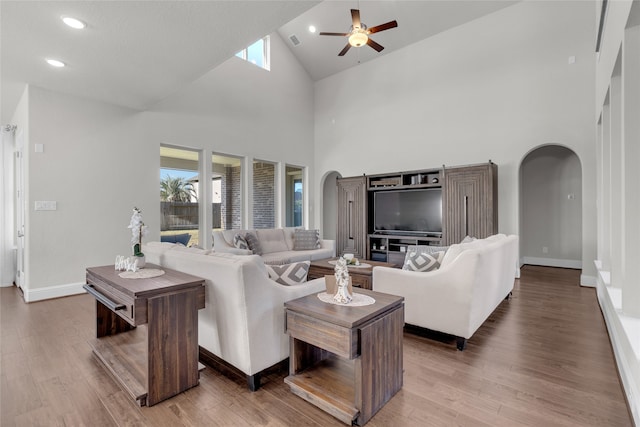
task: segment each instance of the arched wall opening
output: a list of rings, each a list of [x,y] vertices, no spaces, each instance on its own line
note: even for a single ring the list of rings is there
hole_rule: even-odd
[[[341,174],[335,171],[330,171],[324,175],[321,187],[323,192],[321,203],[322,205],[322,237],[325,239],[336,240],[337,209],[337,179],[342,178]]]
[[[582,269],[582,167],[579,157],[571,149],[558,145],[544,145],[530,151],[523,159],[520,165],[520,260],[523,264]]]

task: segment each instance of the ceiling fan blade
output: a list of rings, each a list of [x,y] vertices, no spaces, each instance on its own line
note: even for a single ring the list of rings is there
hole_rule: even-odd
[[[348,33],[343,33],[325,32],[320,32],[319,35],[332,36],[347,36],[350,34]]]
[[[397,27],[398,26],[397,21],[394,20],[383,24],[370,28],[366,31],[370,34],[371,34],[382,31]]]
[[[351,46],[348,42],[347,44],[338,55],[339,56],[344,56],[350,48]]]
[[[355,27],[361,28],[360,13],[358,9],[351,9],[352,22],[353,28],[357,28]]]
[[[384,48],[383,46],[374,41],[370,38],[367,41],[367,45],[368,45],[374,49],[378,52],[382,51]]]

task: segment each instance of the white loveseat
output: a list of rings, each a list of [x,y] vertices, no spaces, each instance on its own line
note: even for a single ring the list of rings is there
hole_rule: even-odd
[[[440,267],[436,270],[427,272],[417,272],[376,266],[373,270],[373,290],[405,297],[405,323],[456,336],[458,349],[463,350],[468,340],[502,301],[511,294],[517,272],[518,236],[499,234],[483,239],[479,239],[472,242],[452,245],[447,249]]]
[[[251,250],[236,248],[233,243],[234,236],[239,233],[243,235],[248,232],[253,233],[257,238],[262,249],[262,257],[265,263],[270,264],[283,264],[300,261],[312,261],[321,259],[330,258],[335,256],[335,240],[320,240],[320,248],[307,250],[294,250],[294,233],[297,228],[291,227],[284,228],[245,230],[231,230],[213,231],[214,249],[217,252],[231,253],[239,255],[248,255],[253,254]]]
[[[147,262],[194,275],[205,279],[205,308],[199,311],[198,340],[202,356],[209,357],[208,352],[247,375],[248,387],[253,391],[260,386],[260,372],[286,359],[289,355],[289,336],[285,333],[284,316],[284,302],[325,290],[324,278],[317,279],[293,286],[282,285],[270,279],[262,259],[256,255],[235,255],[195,249],[169,243],[151,242],[142,246]]]

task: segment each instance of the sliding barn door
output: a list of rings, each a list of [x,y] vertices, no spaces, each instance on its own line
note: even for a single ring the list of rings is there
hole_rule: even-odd
[[[336,238],[336,254],[340,256],[345,253],[353,253],[357,258],[366,259],[367,207],[367,200],[366,179],[363,175],[362,177],[342,178],[337,180],[338,192]]]
[[[485,164],[455,168],[445,169],[444,176],[443,208],[444,220],[443,240],[446,245],[458,243],[466,236],[484,238],[497,233],[498,227],[497,182],[497,165],[491,163]]]

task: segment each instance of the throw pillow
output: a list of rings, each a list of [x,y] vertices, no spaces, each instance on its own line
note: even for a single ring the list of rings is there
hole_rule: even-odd
[[[439,268],[444,257],[445,252],[440,252],[430,253],[419,251],[412,251],[407,253],[403,267],[404,270],[423,272],[433,271]]]
[[[238,233],[236,233],[233,238],[233,244],[235,248],[241,249],[248,250],[249,246],[245,238],[242,234]]]
[[[469,243],[475,241],[476,239],[477,238],[473,237],[467,235],[460,243]]]
[[[249,232],[247,233],[246,233],[244,237],[247,243],[249,248],[254,254],[258,255],[262,255],[263,252],[259,241],[255,234]]]
[[[295,230],[294,235],[294,243],[293,250],[310,250],[320,248],[320,241],[319,230]]]
[[[271,279],[283,285],[295,285],[306,282],[310,265],[310,261],[300,262],[282,265],[265,265]]]

